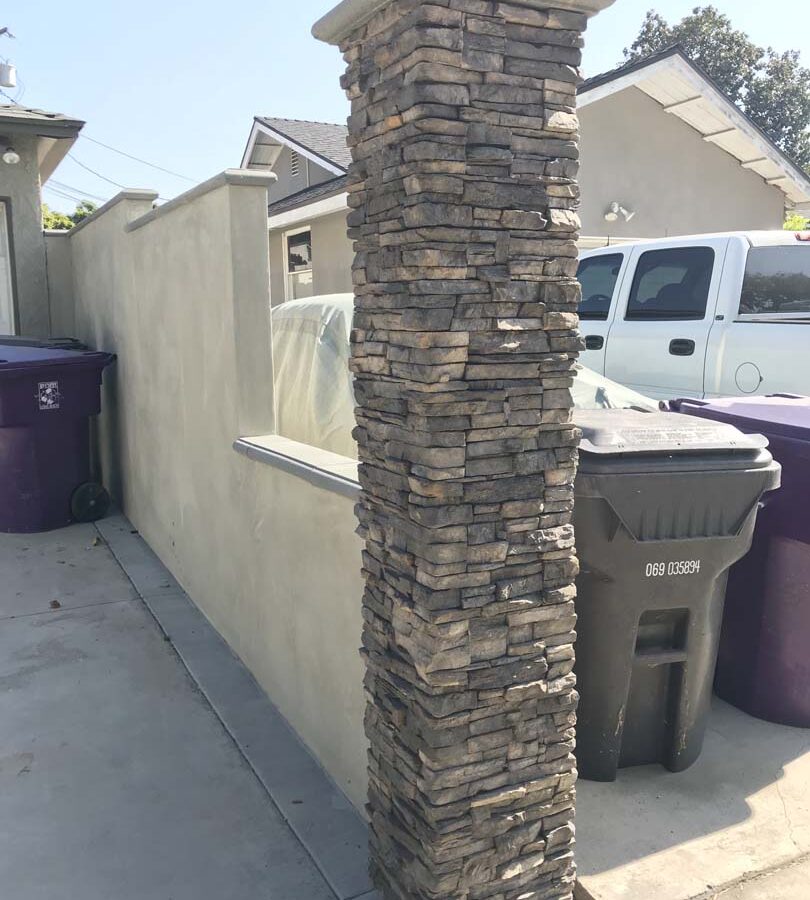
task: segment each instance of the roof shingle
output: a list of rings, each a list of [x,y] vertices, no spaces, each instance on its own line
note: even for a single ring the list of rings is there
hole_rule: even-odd
[[[296,143],[306,148],[346,172],[351,162],[351,156],[347,143],[348,130],[345,125],[267,117],[257,117],[258,121]]]
[[[310,187],[269,204],[268,215],[273,216],[338,194],[347,190],[349,179],[349,175],[343,175]]]

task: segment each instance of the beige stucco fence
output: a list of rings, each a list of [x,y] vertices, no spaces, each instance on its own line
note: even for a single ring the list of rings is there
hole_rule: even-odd
[[[356,536],[351,493],[329,490],[290,471],[235,452],[233,442],[243,436],[273,433],[266,177],[232,170],[153,211],[153,193],[132,191],[120,195],[67,235],[47,237],[54,319],[93,346],[119,354],[116,366],[106,375],[99,431],[103,475],[131,521],[249,669],[341,788],[359,807],[365,800],[362,666],[358,651],[361,622],[360,540]]]

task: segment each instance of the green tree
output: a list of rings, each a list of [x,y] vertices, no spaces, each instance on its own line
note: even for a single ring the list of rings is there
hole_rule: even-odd
[[[773,139],[778,146],[799,164],[810,171],[810,70],[801,66],[799,53],[795,51],[779,53],[771,48],[763,48],[753,43],[745,32],[734,28],[730,19],[712,6],[694,7],[692,13],[673,25],[652,9],[648,12],[636,39],[623,53],[627,62],[638,60],[676,44],[681,45],[687,55],[709,73],[736,104]]]
[[[89,200],[84,200],[78,203],[74,212],[70,217],[74,225],[91,215],[98,209],[97,204]]]
[[[45,230],[68,230],[93,213],[97,209],[97,205],[91,201],[87,200],[83,200],[77,204],[75,211],[69,215],[53,210],[46,204],[42,203],[42,225]]]
[[[51,209],[48,205],[43,203],[42,206],[42,225],[45,230],[69,230],[74,224],[70,218],[65,214]]]
[[[790,231],[802,231],[807,230],[810,225],[810,221],[804,216],[798,213],[792,213],[787,216],[784,225],[784,229]]]

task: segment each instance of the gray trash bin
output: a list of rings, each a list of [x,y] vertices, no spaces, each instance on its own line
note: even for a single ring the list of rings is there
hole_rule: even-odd
[[[702,749],[720,634],[728,569],[749,550],[761,496],[779,486],[780,468],[767,450],[767,441],[759,435],[744,435],[732,426],[668,413],[646,413],[629,410],[577,411],[574,419],[583,432],[574,519],[581,570],[578,582],[578,636],[576,669],[580,694],[577,739],[578,767],[583,778],[614,781],[619,767],[657,762],[677,772],[693,764]]]

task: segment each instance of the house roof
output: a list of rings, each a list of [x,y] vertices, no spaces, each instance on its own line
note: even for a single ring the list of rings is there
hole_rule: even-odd
[[[40,181],[44,184],[73,145],[85,123],[61,114],[15,105],[0,105],[0,136],[10,141],[14,135],[28,135],[37,139],[37,159]]]
[[[699,66],[688,58],[677,44],[661,52],[594,77],[582,83],[578,91],[578,104],[580,108],[631,87],[638,88],[658,103],[665,113],[674,115],[699,133],[707,143],[712,143],[737,159],[743,168],[749,169],[783,192],[790,203],[799,204],[810,202],[810,177],[748,116],[735,105],[714,79]]]
[[[349,175],[343,175],[327,181],[310,187],[269,204],[268,213],[270,217],[340,194],[347,190],[349,179]]]
[[[251,161],[256,145],[271,143],[287,146],[296,151],[337,175],[345,173],[351,162],[351,155],[347,144],[348,130],[345,125],[310,121],[258,116],[254,118],[254,124],[241,166],[246,167]]]
[[[58,113],[53,113],[42,110],[20,106],[15,104],[2,104],[0,108],[0,126],[4,131],[33,133],[40,136],[55,137],[67,137],[70,133],[77,134],[85,124],[83,121],[71,118]]]

